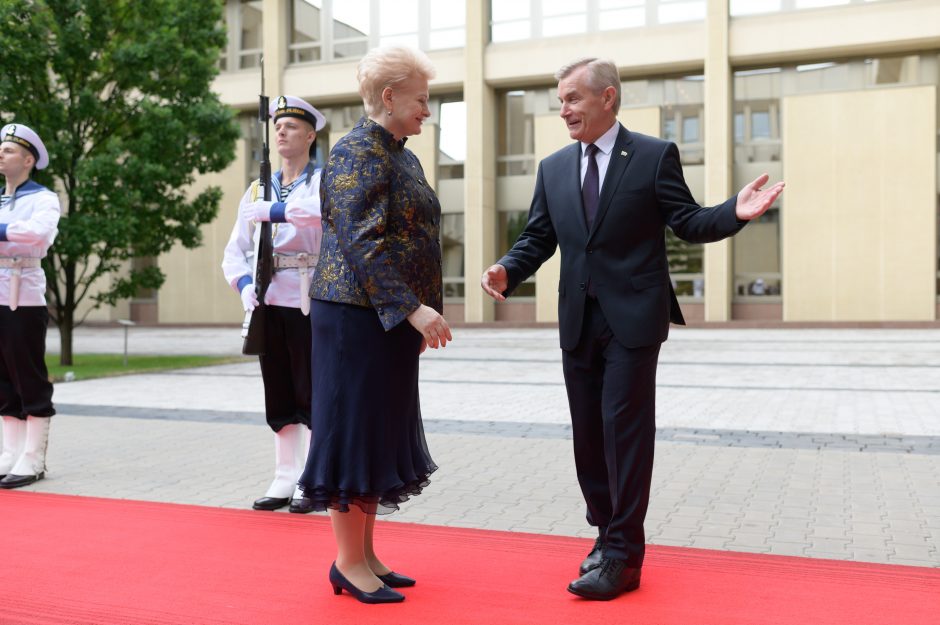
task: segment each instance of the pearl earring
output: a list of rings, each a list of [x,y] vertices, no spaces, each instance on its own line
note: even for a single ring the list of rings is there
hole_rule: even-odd
[[[391,110],[387,110],[386,112],[389,117],[392,115],[392,111]]]

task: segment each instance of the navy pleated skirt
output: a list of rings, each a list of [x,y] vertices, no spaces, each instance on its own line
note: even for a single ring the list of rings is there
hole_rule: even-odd
[[[400,503],[419,493],[429,482],[429,477],[437,468],[429,454],[422,424],[418,387],[419,356],[422,337],[406,320],[386,333],[374,309],[312,299],[310,313],[312,332],[312,390],[311,405],[312,441],[305,470],[299,482],[305,496],[313,500],[315,509],[348,511],[352,503],[367,513],[385,514],[398,509]]]

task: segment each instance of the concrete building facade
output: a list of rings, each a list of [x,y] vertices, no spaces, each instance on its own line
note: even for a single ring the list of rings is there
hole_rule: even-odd
[[[764,171],[788,187],[774,208],[732,240],[703,246],[686,244],[668,235],[672,276],[687,318],[692,321],[878,322],[935,321],[940,317],[938,145],[940,65],[940,3],[936,0],[349,0],[227,0],[226,13],[229,41],[215,86],[225,102],[239,111],[243,130],[235,161],[226,171],[202,177],[197,184],[221,186],[225,198],[218,219],[204,228],[204,246],[195,250],[176,249],[157,260],[168,277],[163,288],[115,309],[95,311],[91,318],[104,321],[129,314],[158,323],[232,323],[242,319],[238,298],[223,280],[219,264],[244,188],[255,175],[260,129],[255,112],[263,54],[268,94],[302,96],[323,111],[329,121],[318,142],[321,157],[363,115],[354,72],[359,58],[372,46],[399,42],[425,49],[438,70],[431,84],[432,117],[408,145],[419,156],[442,203],[446,316],[455,322],[557,321],[558,257],[551,260],[507,302],[495,305],[478,287],[479,274],[510,246],[525,222],[539,160],[570,141],[560,117],[553,73],[563,64],[586,55],[610,58],[620,67],[623,95],[619,119],[630,129],[676,141],[692,193],[703,204],[716,204]]]

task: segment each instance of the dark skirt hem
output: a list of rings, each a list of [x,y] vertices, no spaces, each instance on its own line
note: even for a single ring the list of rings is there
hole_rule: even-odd
[[[340,512],[348,512],[351,504],[357,506],[365,513],[370,514],[384,515],[400,510],[399,504],[406,502],[412,497],[422,494],[423,489],[429,485],[430,481],[429,477],[437,470],[438,466],[432,466],[424,476],[416,480],[380,494],[370,493],[356,493],[340,489],[332,489],[321,486],[309,487],[301,483],[300,487],[304,497],[312,501],[313,510],[319,512],[330,510],[336,510]]]

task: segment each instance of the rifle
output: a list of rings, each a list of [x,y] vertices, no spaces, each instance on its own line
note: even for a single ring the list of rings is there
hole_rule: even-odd
[[[254,259],[254,286],[259,304],[254,311],[247,312],[242,327],[243,346],[242,351],[244,355],[263,355],[265,350],[265,334],[264,330],[266,313],[264,298],[273,274],[273,249],[272,226],[270,221],[260,222],[260,232],[255,244]],[[269,99],[264,93],[264,65],[262,56],[261,63],[261,93],[259,97],[259,120],[264,126],[259,182],[263,189],[263,200],[271,201],[272,176],[269,149]]]

